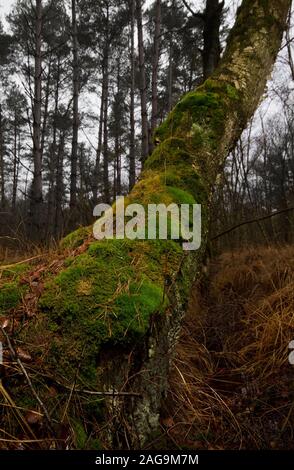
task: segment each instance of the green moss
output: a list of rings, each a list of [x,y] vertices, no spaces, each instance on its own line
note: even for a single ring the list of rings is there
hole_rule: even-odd
[[[80,376],[87,383],[94,384],[97,377],[96,360],[102,345],[108,344],[125,346],[129,344],[135,344],[140,341],[149,327],[150,318],[154,314],[165,310],[170,300],[164,295],[164,272],[175,273],[180,262],[182,251],[180,246],[175,241],[132,241],[115,239],[93,242],[86,252],[72,259],[67,268],[62,271],[53,279],[48,281],[39,303],[41,311],[45,313],[48,320],[48,328],[53,336],[48,362],[58,375],[65,377],[73,377],[76,368],[83,357]]]
[[[88,227],[81,227],[74,231],[69,234],[61,240],[60,245],[61,249],[65,249],[72,250],[82,245],[86,238],[87,239],[91,235],[92,231],[92,226]]]
[[[185,140],[180,138],[174,137],[167,137],[166,140],[156,147],[151,156],[147,160],[144,168],[148,170],[150,168],[154,169],[165,164],[165,167],[169,170],[171,165],[179,164],[184,164],[190,167],[190,171],[193,162],[193,158],[188,151],[187,146]]]
[[[195,91],[190,92],[184,96],[171,112],[155,133],[155,141],[162,142],[171,137],[183,138],[188,139],[188,148],[192,151],[208,145],[214,150],[216,149],[217,139],[223,132],[227,112],[230,106],[234,106],[239,99],[239,93],[233,85],[217,80],[209,79]],[[191,153],[188,149],[188,154]]]
[[[221,132],[221,126],[224,120],[223,103],[218,93],[202,90],[188,93],[175,107],[161,126],[156,130],[156,137],[160,142],[171,136],[187,136],[191,128],[193,132],[193,124],[198,123],[198,131],[195,133],[197,137],[193,143],[195,145],[202,145],[203,141],[201,137],[203,133],[203,126],[210,124],[209,129],[210,132]]]
[[[31,269],[30,265],[26,263],[21,263],[23,264],[18,264],[14,266],[12,265],[11,267],[2,269],[0,265],[1,273],[1,278],[7,280],[7,279],[14,280],[19,280],[19,278],[23,275],[30,269]]]
[[[174,202],[178,204],[187,204],[191,205],[196,204],[195,198],[188,192],[176,187],[170,186],[167,187],[167,191],[172,197]]]
[[[20,284],[21,277],[24,277],[25,273],[31,269],[29,265],[25,263],[21,264],[2,269],[1,271],[0,288],[0,315],[7,313],[10,309],[15,308],[21,300],[23,295],[27,288],[24,284]]]
[[[4,315],[6,313],[11,309],[16,307],[21,300],[22,296],[26,289],[26,286],[19,286],[19,283],[16,281],[11,281],[8,283],[2,284],[0,287],[0,315]]]
[[[164,299],[163,285],[161,286],[152,283],[146,279],[143,279],[140,284],[136,283],[131,284],[127,293],[120,294],[115,301],[115,307],[120,312],[119,317],[119,321],[115,323],[114,336],[115,343],[126,342],[125,334],[128,333],[128,341],[132,341],[145,333],[149,325],[150,316],[154,313],[164,310],[167,307],[168,303],[167,299]]]

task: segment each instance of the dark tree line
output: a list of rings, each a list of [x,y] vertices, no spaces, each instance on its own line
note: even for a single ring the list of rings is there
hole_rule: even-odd
[[[181,0],[154,0],[151,4],[136,0],[104,0],[100,2],[93,0],[33,0],[19,0],[14,3],[8,16],[9,30],[0,29],[0,73],[1,87],[0,110],[0,184],[1,234],[41,242],[56,240],[74,227],[92,222],[92,209],[98,201],[111,202],[118,195],[128,192],[134,186],[145,160],[154,148],[153,131],[160,124],[182,94],[194,88],[212,74],[219,62],[223,40],[226,30],[226,11],[222,0],[206,0],[203,11],[196,10],[192,2]],[[265,123],[259,135],[259,142],[240,142],[230,160],[215,197],[217,221],[213,229],[215,233],[253,214],[257,215],[291,206],[293,197],[291,192],[293,167],[291,118],[288,110],[288,118],[282,120],[278,131],[272,130],[275,124]],[[290,70],[292,65],[290,27],[287,31],[287,51]],[[287,223],[284,232],[289,232],[291,218],[287,213],[283,220]],[[291,97],[281,106],[285,109],[291,108]],[[260,227],[259,232],[264,240],[264,229]],[[287,233],[282,236],[289,241]]]
[[[66,2],[59,0],[18,0],[13,5],[7,19],[9,24],[8,32],[1,31],[0,170],[0,194],[1,218],[4,222],[1,234],[18,233],[36,242],[58,238],[74,227],[91,221],[92,208],[98,201],[111,202],[116,196],[132,188],[147,157],[153,149],[153,134],[156,127],[171,109],[179,96],[201,83],[217,64],[220,56],[220,32],[223,15],[223,2],[208,0],[204,12],[193,11],[187,3],[180,0],[156,0],[147,8],[141,0],[106,0],[99,2],[92,0],[73,0]]]

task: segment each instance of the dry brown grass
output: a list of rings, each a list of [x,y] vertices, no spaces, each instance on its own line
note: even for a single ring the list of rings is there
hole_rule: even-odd
[[[172,444],[181,447],[224,449],[251,448],[293,448],[294,410],[294,368],[288,362],[288,344],[294,337],[294,246],[260,248],[224,254],[211,263],[209,280],[195,290],[189,314],[185,323],[175,359],[170,384],[170,391],[162,421],[162,425]]]

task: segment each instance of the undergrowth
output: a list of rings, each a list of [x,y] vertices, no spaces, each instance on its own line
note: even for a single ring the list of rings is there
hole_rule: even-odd
[[[171,373],[169,395],[164,407],[162,417],[162,430],[168,445],[173,448],[214,449],[293,449],[294,415],[294,368],[289,363],[289,342],[294,339],[294,247],[288,246],[281,248],[260,248],[226,253],[211,262],[209,276],[195,291],[189,314],[186,318]]]

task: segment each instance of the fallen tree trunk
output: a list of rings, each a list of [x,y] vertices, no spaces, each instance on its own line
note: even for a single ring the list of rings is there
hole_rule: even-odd
[[[203,85],[183,97],[156,132],[155,139],[157,146],[146,162],[142,175],[127,199],[128,203],[138,202],[144,205],[152,203],[202,203],[202,246],[197,252],[184,252],[180,243],[173,240],[116,240],[92,241],[86,229],[81,229],[64,238],[63,247],[67,256],[56,271],[51,265],[44,276],[45,287],[39,297],[35,318],[17,333],[16,340],[26,344],[32,356],[38,358],[39,372],[60,386],[58,398],[49,396],[45,389],[40,386],[41,399],[57,420],[62,403],[66,404],[68,419],[78,419],[73,396],[79,390],[85,416],[105,424],[101,436],[109,441],[112,447],[140,448],[158,429],[160,404],[166,390],[171,355],[175,347],[193,281],[200,275],[206,248],[211,194],[217,177],[222,171],[225,160],[256,108],[263,94],[280,46],[291,0],[243,0],[234,26],[229,36],[227,48],[219,67]],[[105,393],[105,399],[88,404],[81,389]],[[12,288],[9,277],[4,288],[8,295],[2,295],[2,315],[7,311],[7,297]],[[18,274],[14,281],[17,296],[20,279]],[[24,394],[21,390],[15,394],[19,404]],[[69,397],[64,392],[68,387],[72,392]]]

